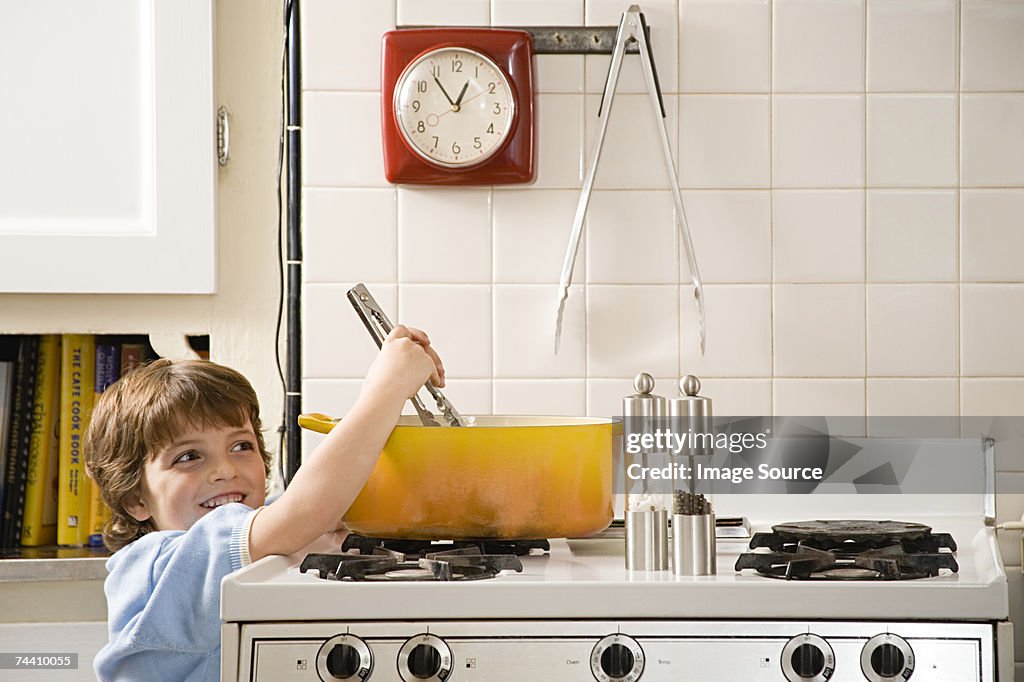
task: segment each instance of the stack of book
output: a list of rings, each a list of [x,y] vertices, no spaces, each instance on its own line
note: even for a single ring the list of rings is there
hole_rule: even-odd
[[[145,337],[104,336],[86,334],[0,335],[0,550],[50,545],[102,547],[102,528],[110,514],[86,475],[83,446],[90,413],[96,396],[125,373],[156,356]]]

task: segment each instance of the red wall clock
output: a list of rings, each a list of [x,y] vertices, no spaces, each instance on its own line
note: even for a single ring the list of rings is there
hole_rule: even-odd
[[[383,36],[382,95],[382,128],[385,175],[390,182],[443,185],[469,185],[523,183],[534,180],[533,36],[524,31],[482,28],[426,28],[389,31]]]

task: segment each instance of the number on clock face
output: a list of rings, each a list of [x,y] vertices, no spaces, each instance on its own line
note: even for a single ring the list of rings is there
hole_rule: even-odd
[[[394,100],[395,119],[404,139],[414,151],[429,162],[446,167],[464,167],[481,163],[498,151],[509,134],[514,121],[515,107],[511,85],[502,70],[486,56],[474,50],[463,48],[441,48],[421,55],[404,70],[396,86]]]

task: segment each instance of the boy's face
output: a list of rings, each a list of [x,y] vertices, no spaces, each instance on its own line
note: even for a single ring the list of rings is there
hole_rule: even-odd
[[[265,502],[265,468],[251,424],[242,426],[199,430],[190,426],[169,446],[150,455],[144,466],[139,501],[126,509],[139,522],[151,519],[157,530],[186,530],[203,516],[222,504],[240,502],[256,509]]]

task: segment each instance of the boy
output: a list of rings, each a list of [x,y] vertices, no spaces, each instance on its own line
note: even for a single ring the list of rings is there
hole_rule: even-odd
[[[219,680],[220,659],[219,583],[225,575],[269,554],[292,554],[342,528],[341,519],[366,482],[406,400],[428,379],[443,387],[444,368],[424,332],[399,325],[391,332],[371,366],[357,403],[299,470],[283,494],[272,505],[264,506],[270,458],[264,446],[256,396],[249,382],[233,370],[209,362],[159,360],[130,373],[105,391],[94,409],[85,444],[87,468],[113,514],[104,531],[104,541],[115,554],[108,560],[105,590],[108,603],[109,642],[95,658],[95,671],[101,680]]]

